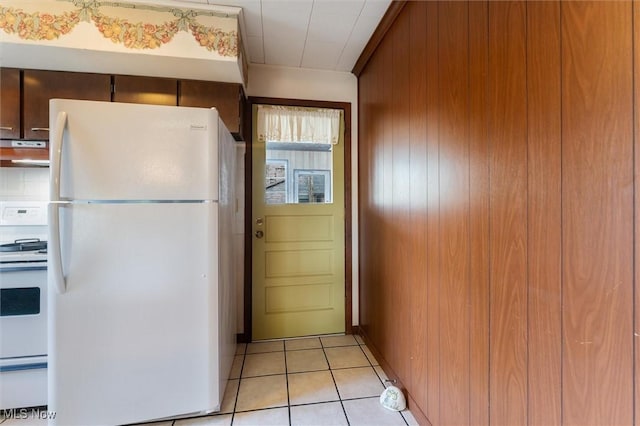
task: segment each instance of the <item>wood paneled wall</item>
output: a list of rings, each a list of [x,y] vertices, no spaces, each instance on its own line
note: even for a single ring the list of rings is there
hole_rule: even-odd
[[[408,1],[359,75],[359,127],[360,328],[388,373],[406,388],[414,411],[423,423],[440,424],[548,425],[633,424],[640,416],[640,356],[635,346],[640,326],[638,280],[640,214],[636,202],[640,197],[640,5],[629,1],[600,2],[516,1]]]

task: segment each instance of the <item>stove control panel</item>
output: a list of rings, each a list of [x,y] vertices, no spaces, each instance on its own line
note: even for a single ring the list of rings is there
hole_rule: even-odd
[[[0,202],[0,226],[39,225],[47,225],[47,202],[33,201],[8,201],[6,202]]]

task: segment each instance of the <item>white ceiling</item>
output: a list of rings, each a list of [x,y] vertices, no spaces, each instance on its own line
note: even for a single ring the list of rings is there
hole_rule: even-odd
[[[355,63],[392,0],[179,0],[179,1],[239,7],[243,9],[244,24],[241,23],[241,31],[247,50],[250,63],[342,71],[351,71]]]

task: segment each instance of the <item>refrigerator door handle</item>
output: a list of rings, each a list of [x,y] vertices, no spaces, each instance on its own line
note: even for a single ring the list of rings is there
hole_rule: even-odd
[[[49,211],[50,241],[49,248],[51,256],[50,259],[49,271],[55,284],[56,289],[60,295],[66,292],[66,279],[63,271],[61,250],[59,208],[63,206],[58,203],[49,203]]]
[[[58,113],[55,126],[55,133],[51,139],[50,170],[50,192],[51,202],[49,205],[50,241],[51,259],[50,271],[58,293],[62,294],[66,292],[66,281],[63,270],[62,262],[60,232],[60,225],[59,210],[61,206],[59,202],[61,201],[60,186],[61,166],[64,131],[67,123],[67,113],[63,111]]]
[[[56,118],[55,133],[51,139],[50,153],[50,195],[52,203],[60,201],[60,184],[61,166],[63,142],[64,131],[67,123],[67,113],[61,110]]]

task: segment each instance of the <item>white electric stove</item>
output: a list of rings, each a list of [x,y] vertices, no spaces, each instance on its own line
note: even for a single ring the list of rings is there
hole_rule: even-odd
[[[46,202],[15,202],[0,202],[0,409],[42,406],[47,404],[47,262],[46,245],[47,225]]]

